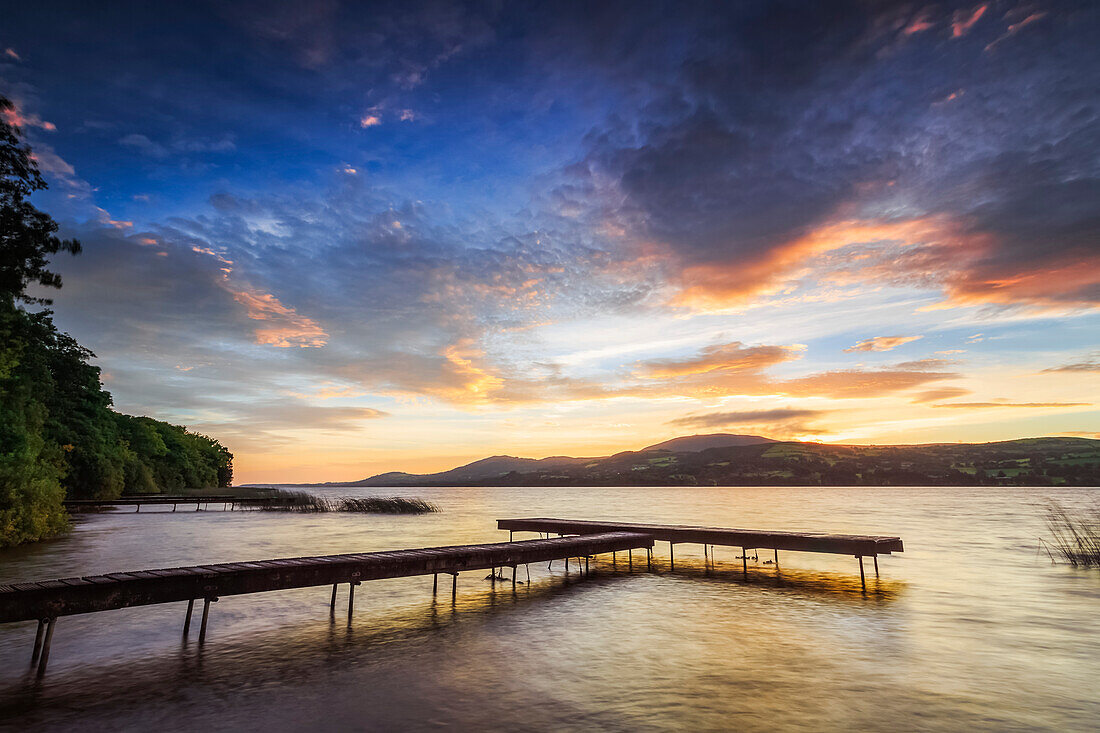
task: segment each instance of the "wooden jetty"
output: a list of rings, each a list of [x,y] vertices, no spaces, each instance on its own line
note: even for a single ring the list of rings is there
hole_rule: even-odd
[[[65,500],[62,505],[70,511],[91,511],[111,507],[134,506],[139,513],[142,505],[163,506],[171,505],[174,512],[178,505],[195,505],[196,512],[211,504],[222,504],[223,508],[234,509],[239,505],[250,507],[272,502],[272,497],[243,497],[239,495],[149,495],[137,496],[131,495],[114,499],[94,500]]]
[[[511,567],[513,587],[517,565],[573,558],[586,558],[603,553],[653,548],[653,539],[648,535],[629,532],[607,532],[549,539],[283,559],[148,570],[0,585],[0,623],[39,620],[31,662],[37,662],[39,675],[45,672],[57,617],[145,605],[188,601],[183,633],[188,634],[195,600],[204,601],[199,637],[201,643],[205,638],[210,605],[218,597],[315,586],[332,586],[331,608],[335,610],[337,585],[349,583],[348,617],[350,622],[354,601],[354,587],[366,580],[433,575],[433,593],[437,589],[439,573],[452,575],[452,599],[457,594],[457,576],[462,571],[492,569],[495,585],[497,568]]]
[[[670,542],[670,561],[674,564],[674,543],[703,544],[706,557],[707,546],[720,545],[742,547],[743,572],[747,573],[747,549],[773,549],[778,568],[778,550],[852,555],[858,559],[862,587],[866,591],[866,584],[863,557],[873,557],[876,576],[878,572],[878,555],[904,551],[902,540],[898,537],[777,531],[765,531],[694,526],[538,518],[498,519],[498,529],[510,531],[510,536],[519,531],[541,532],[583,536],[590,533],[623,532],[642,533],[656,540]]]

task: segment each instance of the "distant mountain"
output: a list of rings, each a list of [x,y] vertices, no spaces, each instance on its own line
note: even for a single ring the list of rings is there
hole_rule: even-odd
[[[401,472],[391,472],[381,474],[357,481],[325,484],[332,486],[393,486],[433,484],[442,485],[454,485],[468,483],[482,483],[512,473],[537,473],[568,466],[577,465],[599,459],[576,458],[563,456],[535,459],[500,455],[486,458],[446,471],[429,474],[413,474]]]
[[[324,485],[329,486],[447,486],[470,485],[498,486],[751,485],[955,485],[1100,486],[1100,440],[1077,438],[1038,438],[978,444],[940,444],[879,446],[841,445],[778,441],[758,436],[720,434],[677,438],[636,451],[595,458],[552,457],[541,459],[495,456],[442,472],[422,475],[397,472],[384,473],[359,481]]]
[[[760,436],[722,433],[713,434],[685,436],[672,439],[643,448],[642,452],[658,450],[665,450],[673,452],[697,452],[711,448],[717,448],[778,442],[776,440]]]

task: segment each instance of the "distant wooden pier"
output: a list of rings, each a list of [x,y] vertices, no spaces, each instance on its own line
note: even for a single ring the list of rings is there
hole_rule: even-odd
[[[112,507],[134,506],[139,513],[142,506],[166,506],[171,505],[174,512],[180,504],[186,506],[195,505],[196,512],[212,504],[216,505],[221,504],[225,510],[233,510],[239,506],[253,508],[275,501],[274,497],[243,497],[239,495],[210,495],[206,496],[196,495],[157,495],[135,496],[131,495],[114,499],[92,500],[65,500],[62,505],[70,511],[93,511]]]
[[[747,573],[747,550],[771,549],[775,552],[775,565],[778,566],[778,550],[851,555],[858,559],[862,587],[866,591],[866,584],[863,557],[873,557],[876,576],[879,572],[877,555],[904,551],[900,537],[734,529],[712,527],[542,518],[498,519],[498,529],[510,531],[510,537],[517,531],[543,532],[564,535],[580,535],[608,532],[630,532],[641,533],[661,541],[668,541],[670,548],[670,560],[674,564],[674,543],[702,544],[705,548],[716,545],[741,547],[742,551],[743,571]]]

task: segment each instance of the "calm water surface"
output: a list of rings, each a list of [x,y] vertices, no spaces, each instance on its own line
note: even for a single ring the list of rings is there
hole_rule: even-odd
[[[304,515],[251,512],[117,512],[82,518],[69,538],[0,554],[0,582],[228,561],[496,541],[495,518],[511,516],[542,516],[901,535],[907,552],[881,558],[881,575],[861,594],[856,561],[846,557],[781,552],[781,568],[753,563],[746,581],[735,548],[717,548],[717,565],[706,571],[700,546],[677,546],[675,572],[668,571],[666,543],[658,545],[656,572],[603,561],[590,578],[564,577],[562,565],[531,567],[531,584],[490,586],[485,572],[462,574],[455,606],[446,592],[433,601],[430,577],[367,582],[357,592],[354,621],[347,625],[344,587],[335,619],[330,616],[328,587],[224,598],[213,606],[206,646],[180,639],[185,603],[60,618],[47,675],[39,684],[27,673],[34,623],[0,626],[0,725],[20,730],[687,730],[1094,730],[1100,717],[1100,573],[1055,566],[1036,552],[1043,527],[1041,500],[1050,495],[1072,504],[1092,501],[1092,490],[908,488],[679,488],[456,488],[415,490],[444,509],[430,516]]]

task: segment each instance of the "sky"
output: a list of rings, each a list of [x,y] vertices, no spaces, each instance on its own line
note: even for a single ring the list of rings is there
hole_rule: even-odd
[[[486,455],[606,455],[685,434],[727,432],[845,443],[977,442],[1043,435],[1100,437],[1100,6],[1091,2],[382,3],[316,2],[63,3],[6,4],[0,26],[0,84],[51,188],[35,198],[85,250],[54,261],[65,285],[53,295],[56,323],[93,351],[118,410],[179,423],[220,439],[234,452],[237,482],[353,480],[388,470],[439,471]]]

